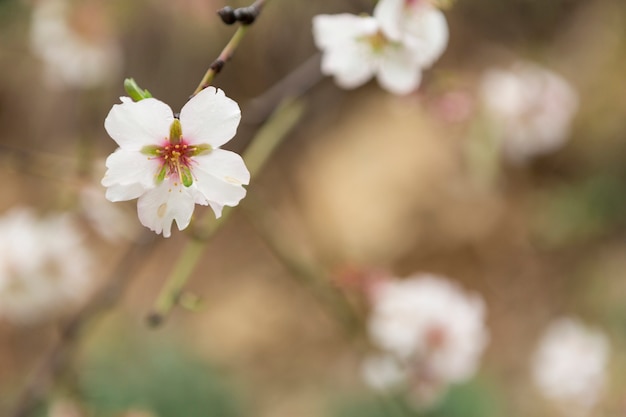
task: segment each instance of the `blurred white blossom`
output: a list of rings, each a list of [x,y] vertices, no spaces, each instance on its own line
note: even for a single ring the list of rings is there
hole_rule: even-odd
[[[181,231],[188,226],[196,204],[209,205],[219,218],[224,206],[236,206],[246,194],[245,185],[249,184],[250,174],[239,154],[218,148],[234,137],[241,117],[239,106],[219,89],[208,87],[197,94],[183,106],[179,118],[175,118],[171,108],[166,104],[154,98],[133,102],[129,97],[121,97],[122,103],[114,105],[105,121],[105,129],[120,147],[106,159],[107,171],[101,183],[107,188],[106,199],[115,202],[138,198],[137,208],[140,221],[144,226],[165,237],[170,237],[173,221]]]
[[[377,5],[373,16],[358,16],[350,14],[324,15],[315,16],[313,20],[313,33],[316,46],[323,51],[322,64],[322,72],[326,75],[332,75],[340,87],[350,89],[362,85],[375,76],[382,87],[395,94],[408,94],[417,88],[421,81],[421,70],[428,67],[443,53],[447,45],[448,35],[447,23],[442,13],[430,5],[400,0],[383,0]]]
[[[367,384],[373,388],[380,390],[387,390],[391,388],[397,387],[405,383],[408,376],[407,367],[400,364],[398,360],[391,355],[377,355],[367,357],[362,366],[363,376]]]
[[[505,156],[514,163],[521,163],[532,157],[549,153],[561,148],[568,138],[571,123],[578,107],[578,94],[567,81],[555,73],[530,63],[519,62],[509,70],[491,69],[484,75],[481,84],[481,95],[496,135],[501,144]]]
[[[92,255],[85,246],[81,235],[68,215],[57,215],[42,219],[38,219],[31,210],[16,208],[0,217],[0,315],[13,322],[20,324],[26,324],[47,319],[81,302],[88,294],[92,287],[93,261]]]
[[[380,0],[372,13],[379,23],[381,30],[390,40],[403,43],[414,52],[415,59],[419,61],[422,68],[429,68],[442,55],[448,43],[449,33],[445,15],[428,0]]]
[[[399,281],[383,281],[374,287],[372,314],[368,322],[371,341],[386,355],[367,361],[364,370],[367,381],[376,388],[382,388],[386,381],[396,386],[398,380],[404,379],[410,390],[423,400],[434,400],[449,383],[463,382],[473,376],[479,364],[480,357],[488,342],[488,331],[485,325],[485,305],[480,295],[467,293],[455,283],[435,275],[421,274]]]
[[[121,65],[121,50],[118,44],[107,35],[87,36],[92,33],[83,33],[70,24],[70,14],[73,10],[67,0],[41,0],[35,4],[32,16],[30,35],[31,47],[34,54],[41,59],[44,65],[45,79],[50,86],[59,88],[63,87],[90,88],[95,87],[111,79],[117,75]],[[88,15],[83,17],[82,26],[94,32],[93,28],[97,26],[96,21],[104,18],[99,10],[87,10]]]
[[[608,339],[602,332],[587,327],[577,320],[570,318],[561,318],[553,323],[545,330],[534,356],[532,366],[534,381],[544,396],[554,401],[570,415],[586,415],[597,402],[605,385],[607,364],[609,359],[610,347]]]

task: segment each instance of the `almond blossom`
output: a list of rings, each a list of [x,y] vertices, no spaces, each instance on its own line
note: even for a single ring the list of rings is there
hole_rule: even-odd
[[[587,327],[578,320],[570,318],[562,318],[552,323],[546,330],[543,335],[533,358],[532,368],[534,380],[543,395],[554,401],[570,415],[587,415],[598,400],[604,388],[610,347],[607,337],[601,332]]]
[[[491,69],[483,76],[480,92],[494,133],[501,144],[504,155],[513,163],[522,163],[533,157],[553,152],[563,146],[568,138],[571,123],[578,108],[578,95],[571,85],[560,75],[531,63],[518,62],[509,70]]]
[[[487,344],[489,338],[485,323],[485,304],[478,295],[467,293],[451,281],[434,275],[420,274],[401,281],[386,281],[374,286],[372,314],[368,323],[370,337],[374,345],[380,349],[381,354],[371,357],[365,362],[364,373],[367,382],[375,388],[393,388],[404,384],[421,403],[433,402],[448,384],[462,382],[470,378],[476,372],[480,357]]]
[[[70,307],[78,304],[88,295],[92,287],[92,268],[94,261],[92,254],[85,246],[83,239],[69,215],[56,215],[39,219],[30,209],[16,208],[1,216],[0,221],[0,315],[13,323],[28,324],[50,318]]]
[[[427,0],[380,0],[373,13],[385,35],[391,40],[402,42],[410,49],[414,51],[415,57],[420,63],[422,68],[430,67],[442,54],[448,43],[449,33],[446,19],[443,13]]]
[[[121,65],[121,50],[118,44],[105,33],[97,33],[97,28],[101,26],[93,20],[103,20],[101,10],[86,10],[83,19],[82,28],[87,30],[80,31],[70,24],[70,18],[71,6],[67,0],[46,0],[37,2],[33,11],[32,18],[30,39],[32,52],[43,61],[45,73],[45,80],[51,87],[60,88],[65,87],[92,88],[104,83],[115,76]]]
[[[138,215],[141,223],[155,232],[169,238],[171,234],[171,227],[174,220],[181,231],[190,223],[195,204],[210,205],[216,216],[220,217],[224,206],[236,206],[247,192],[242,186],[249,183],[250,175],[242,159],[238,154],[219,148],[235,135],[241,116],[239,106],[219,89],[208,87],[196,95],[185,104],[177,119],[168,105],[154,98],[149,98],[136,102],[127,97],[121,97],[122,104],[114,105],[105,121],[105,129],[120,147],[106,159],[107,171],[101,183],[107,188],[106,199],[116,202],[138,198]]]
[[[332,75],[339,86],[348,89],[355,88],[365,83],[375,76],[382,87],[395,94],[408,94],[417,88],[421,81],[421,71],[434,63],[443,52],[447,44],[448,32],[445,18],[439,10],[427,5],[417,7],[403,1],[398,4],[397,0],[382,0],[375,9],[374,16],[358,16],[350,14],[324,15],[315,16],[313,20],[313,33],[316,46],[323,51],[322,64],[322,72],[326,75]]]

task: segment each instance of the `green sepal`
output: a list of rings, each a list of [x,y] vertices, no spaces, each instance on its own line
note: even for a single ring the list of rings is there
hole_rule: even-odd
[[[185,187],[190,187],[193,183],[193,176],[192,176],[190,168],[185,166],[181,166],[180,169],[180,177],[182,182]]]
[[[142,154],[150,156],[159,156],[160,154],[161,147],[160,147],[156,145],[145,145],[140,151]]]
[[[180,122],[180,120],[176,119],[175,118],[170,127],[170,135],[169,140],[171,144],[179,144],[181,140],[182,136],[182,126]]]
[[[197,156],[203,154],[209,153],[213,150],[212,146],[208,144],[201,144],[199,145],[194,145],[194,148],[190,153],[191,156]]]
[[[164,164],[158,174],[156,178],[156,183],[157,185],[162,183],[164,179],[167,172],[167,168],[165,164]]]
[[[151,93],[147,90],[140,88],[133,78],[128,78],[124,80],[124,87],[129,96],[135,101],[139,101],[148,98],[152,98]]]

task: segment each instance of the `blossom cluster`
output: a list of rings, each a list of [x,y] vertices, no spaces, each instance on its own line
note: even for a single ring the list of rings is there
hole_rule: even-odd
[[[246,193],[242,185],[249,184],[250,174],[239,154],[219,148],[235,135],[241,116],[239,106],[219,89],[208,87],[196,95],[186,103],[177,118],[168,105],[154,98],[146,98],[136,102],[128,97],[121,97],[122,103],[113,106],[105,121],[105,129],[120,147],[106,159],[107,170],[101,184],[107,187],[106,196],[110,201],[124,201],[138,198],[137,208],[141,223],[158,234],[169,238],[173,221],[181,231],[189,225],[196,204],[209,205],[219,218],[224,206],[236,206]]]
[[[485,304],[480,296],[466,292],[458,285],[444,278],[426,274],[419,274],[403,280],[390,280],[377,283],[373,289],[371,317],[368,322],[369,334],[374,345],[380,349],[380,354],[369,358],[364,365],[364,377],[373,388],[386,389],[397,387],[406,387],[415,399],[423,405],[436,400],[449,384],[466,381],[473,376],[477,369],[481,355],[490,339],[485,323]]]
[[[0,217],[0,296],[0,316],[15,323],[33,323],[53,316],[82,301],[92,287],[93,282],[90,269],[95,262],[91,253],[84,245],[83,239],[76,226],[68,215],[58,215],[40,219],[30,210],[16,208]]]
[[[426,0],[380,0],[375,8],[372,16],[353,15],[348,13],[333,15],[319,15],[313,18],[313,33],[316,46],[323,51],[322,64],[322,72],[327,75],[332,75],[339,86],[349,89],[362,85],[375,76],[382,87],[395,94],[408,94],[417,88],[421,81],[423,69],[428,68],[441,56],[447,45],[449,36],[447,22],[442,12]]]

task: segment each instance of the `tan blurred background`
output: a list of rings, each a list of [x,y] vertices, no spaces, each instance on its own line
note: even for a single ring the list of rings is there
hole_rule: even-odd
[[[418,93],[399,98],[382,91],[374,82],[354,91],[344,91],[309,69],[297,82],[314,85],[301,97],[305,112],[258,178],[248,187],[249,197],[209,245],[188,287],[204,300],[199,312],[176,311],[161,329],[149,329],[144,322],[161,285],[190,234],[177,231],[140,263],[128,290],[110,313],[88,324],[68,366],[37,411],[43,416],[55,401],[74,401],[94,416],[117,416],[135,408],[159,416],[382,416],[360,378],[359,363],[365,351],[360,293],[340,286],[345,268],[385,270],[400,278],[420,271],[445,275],[486,298],[491,341],[476,379],[451,393],[446,407],[419,416],[559,416],[531,384],[528,363],[539,333],[551,318],[564,314],[577,316],[607,332],[613,345],[608,389],[597,416],[626,415],[626,232],[626,3],[620,0],[460,0],[446,12],[451,40],[443,58],[427,71]],[[42,77],[42,61],[31,52],[29,33],[33,1],[1,0],[0,9],[0,170],[3,180],[0,210],[29,205],[43,213],[65,209],[81,214],[77,193],[85,183],[99,183],[105,157],[115,149],[103,128],[104,116],[123,93],[122,80],[131,76],[155,96],[179,110],[235,29],[223,25],[214,14],[225,2],[193,0],[75,1],[77,26],[85,35],[114,39],[121,47],[120,72],[95,88],[50,87]],[[520,59],[533,61],[561,74],[577,89],[581,99],[569,140],[563,148],[518,167],[498,158],[488,181],[468,155],[468,144],[476,140],[478,80],[487,68],[507,66]],[[215,83],[242,106],[243,120],[238,137],[226,147],[242,150],[272,103],[264,93],[315,54],[310,28],[311,17],[319,13],[370,12],[374,1],[314,1],[272,0]],[[0,320],[0,415],[7,413],[40,357],[57,339],[60,320],[23,327]],[[93,273],[102,281],[132,243],[103,241],[84,221],[84,227],[103,267]],[[360,318],[347,321],[332,297],[346,291]],[[285,256],[297,260],[305,271],[283,261]],[[124,203],[134,221],[135,202]]]

